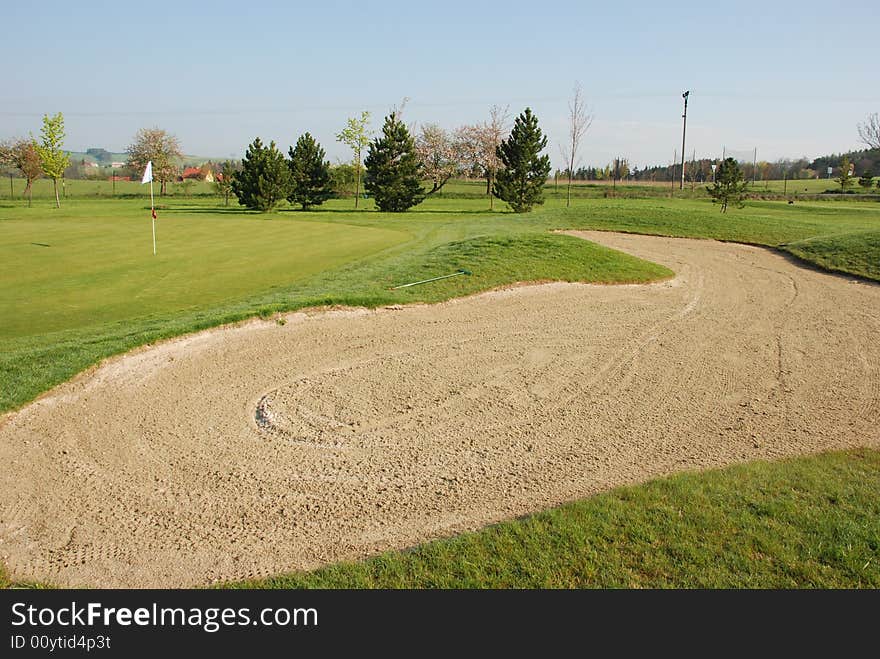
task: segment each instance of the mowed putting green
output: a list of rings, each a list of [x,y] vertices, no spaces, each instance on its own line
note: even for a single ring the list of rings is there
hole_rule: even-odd
[[[406,231],[286,218],[281,219],[217,212],[206,214],[183,211],[161,211],[157,224],[159,253],[153,255],[150,216],[141,202],[111,202],[113,212],[99,215],[77,207],[56,212],[22,213],[3,221],[0,237],[0,309],[0,338],[10,338],[106,323],[148,315],[205,308],[294,282],[329,268],[364,257],[407,240]]]

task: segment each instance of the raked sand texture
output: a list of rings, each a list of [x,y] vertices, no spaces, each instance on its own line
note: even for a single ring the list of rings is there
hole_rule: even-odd
[[[39,580],[62,586],[146,587],[191,586],[298,570],[412,545],[672,472],[856,446],[880,446],[880,286],[805,269],[768,250],[719,242],[583,232],[580,236],[668,266],[678,274],[674,280],[650,285],[608,286],[556,284],[514,288],[435,305],[391,310],[291,314],[284,325],[262,321],[193,335],[113,359],[0,421],[0,557],[14,579]]]

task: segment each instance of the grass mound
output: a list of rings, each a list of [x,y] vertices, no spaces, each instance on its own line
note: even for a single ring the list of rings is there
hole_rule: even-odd
[[[639,283],[671,277],[674,273],[667,268],[575,237],[542,233],[515,237],[487,236],[447,243],[431,249],[416,263],[409,263],[393,271],[385,280],[390,285],[412,282],[452,273],[460,269],[471,271],[473,275],[457,277],[396,291],[404,301],[438,301],[519,282],[554,281],[606,283]]]
[[[880,280],[880,231],[870,231],[868,232],[857,232],[810,239],[787,245],[783,248],[798,257],[826,269]]]

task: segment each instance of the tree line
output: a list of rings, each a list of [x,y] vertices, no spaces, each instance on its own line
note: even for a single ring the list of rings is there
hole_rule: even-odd
[[[548,142],[530,108],[526,108],[516,119],[509,133],[505,138],[506,109],[493,108],[487,122],[448,131],[435,124],[423,125],[417,136],[404,122],[400,110],[395,110],[385,117],[381,134],[371,139],[368,128],[369,112],[349,120],[336,139],[352,149],[352,165],[355,176],[355,208],[359,204],[361,177],[365,193],[374,199],[377,208],[384,212],[404,212],[440,190],[453,177],[479,175],[486,179],[490,208],[495,198],[503,200],[517,213],[526,212],[543,202],[543,189],[550,171],[549,155],[543,154]],[[241,205],[264,212],[272,210],[284,199],[306,210],[321,204],[334,194],[333,176],[323,148],[309,133],[304,133],[285,156],[273,141],[267,145],[258,137],[248,147],[244,158],[230,175],[222,177]],[[430,187],[422,187],[425,180]]]
[[[423,124],[419,132],[402,122],[402,108],[387,115],[381,136],[371,140],[368,111],[350,119],[335,138],[352,149],[352,162],[331,167],[324,157],[323,148],[306,132],[290,150],[285,171],[279,165],[283,159],[274,143],[265,146],[259,138],[248,147],[248,155],[240,162],[226,161],[219,166],[214,187],[227,203],[234,194],[243,205],[259,210],[273,208],[282,198],[308,209],[333,196],[346,196],[353,186],[355,208],[359,205],[362,178],[366,193],[375,198],[378,208],[393,211],[405,210],[440,191],[451,178],[485,178],[490,209],[498,197],[520,212],[543,202],[542,189],[550,170],[549,157],[541,154],[548,142],[528,107],[509,130],[508,108],[493,106],[487,121],[447,130],[436,124]],[[876,112],[858,125],[859,136],[868,149],[813,159],[781,159],[774,162],[737,163],[744,181],[814,178],[828,176],[829,167],[844,191],[856,181],[867,190],[880,168],[880,117]],[[676,181],[682,175],[675,165],[632,167],[626,158],[617,158],[604,167],[576,166],[580,144],[594,117],[587,109],[578,83],[569,104],[569,137],[559,148],[567,166],[554,172],[556,180],[568,178],[569,201],[572,181]],[[26,180],[25,195],[31,203],[33,181],[43,176],[53,179],[56,203],[59,208],[58,182],[71,168],[69,154],[62,149],[65,136],[63,114],[44,115],[39,142],[34,136],[0,142],[0,165],[17,169]],[[140,129],[128,149],[128,169],[138,175],[152,160],[154,179],[160,183],[160,195],[165,195],[168,183],[178,178],[178,161],[183,157],[178,138],[157,127]],[[685,163],[685,180],[692,184],[715,181],[719,160],[695,157]],[[250,173],[261,167],[278,179],[271,183]],[[431,187],[421,188],[424,180]]]

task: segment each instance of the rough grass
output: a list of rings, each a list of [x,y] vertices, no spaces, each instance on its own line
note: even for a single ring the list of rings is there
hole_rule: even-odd
[[[709,472],[684,474],[616,490],[538,514],[401,552],[388,552],[360,563],[343,563],[315,571],[225,585],[236,588],[880,588],[880,452],[864,449],[768,463],[760,462]]]

